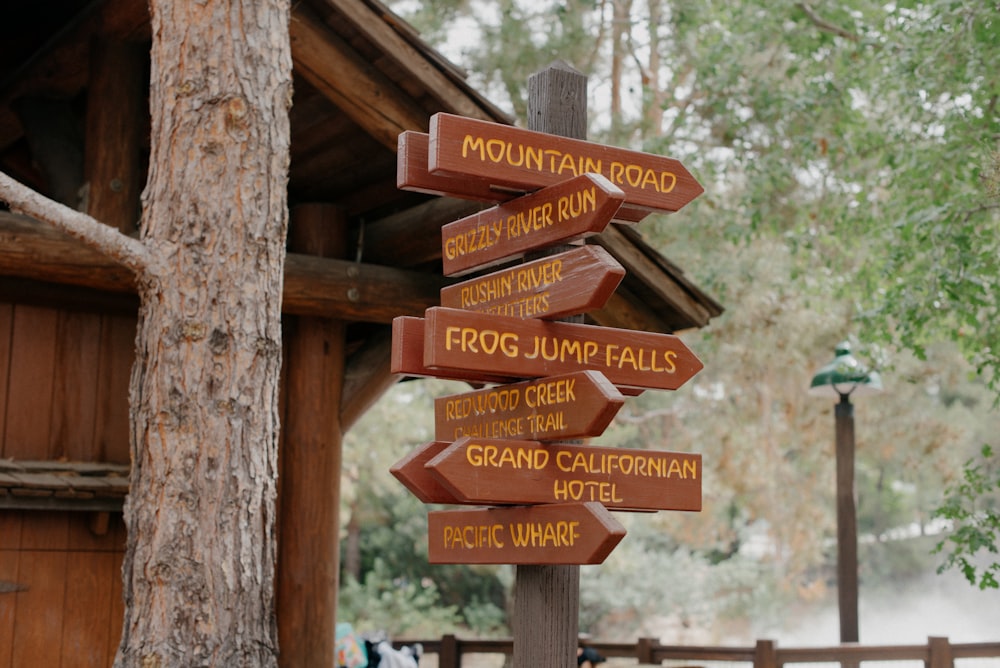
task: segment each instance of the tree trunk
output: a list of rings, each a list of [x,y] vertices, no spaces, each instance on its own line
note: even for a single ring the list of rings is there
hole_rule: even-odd
[[[129,536],[123,570],[126,617],[115,666],[275,666],[278,635],[274,615],[275,521],[278,421],[278,383],[281,358],[280,301],[288,215],[286,193],[289,153],[288,109],[291,98],[291,60],[288,39],[289,4],[281,0],[235,1],[152,0],[151,167],[143,201],[141,239],[158,268],[139,277],[141,306],[131,387],[132,468],[131,491],[124,510]]]

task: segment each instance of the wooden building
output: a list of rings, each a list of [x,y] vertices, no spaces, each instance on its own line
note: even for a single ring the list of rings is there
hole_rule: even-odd
[[[289,199],[291,218],[283,300],[285,350],[283,369],[278,616],[283,655],[290,666],[327,651],[325,633],[334,613],[337,565],[337,507],[341,436],[395,379],[389,372],[390,322],[397,315],[420,315],[440,297],[440,226],[481,208],[480,204],[401,191],[396,188],[396,141],[402,130],[427,131],[431,114],[441,111],[503,123],[511,120],[466,84],[463,73],[422,42],[414,31],[374,0],[302,0],[294,4],[290,33],[295,67]],[[130,273],[51,228],[0,208],[0,666],[110,666],[121,629],[122,504],[128,488],[128,384],[133,355],[137,303]],[[0,41],[0,171],[126,232],[136,230],[148,156],[149,19],[145,0],[14,0],[4,7],[4,40]],[[587,317],[601,325],[666,332],[703,326],[722,309],[630,228],[615,228],[587,241],[607,248],[629,272],[607,307]]]

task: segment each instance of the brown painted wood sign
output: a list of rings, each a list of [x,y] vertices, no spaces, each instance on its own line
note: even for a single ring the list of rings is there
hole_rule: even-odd
[[[462,503],[454,494],[443,485],[433,472],[425,467],[426,463],[450,446],[452,442],[440,441],[426,443],[417,447],[390,468],[390,473],[423,503],[456,504]]]
[[[424,339],[424,364],[427,368],[487,373],[493,375],[535,378],[589,369],[602,372],[615,386],[675,390],[701,370],[703,364],[677,336],[580,324],[509,318],[434,306],[426,311]]]
[[[626,534],[625,528],[600,503],[588,502],[518,507],[435,511],[428,514],[428,548],[429,562],[439,564],[601,564]]]
[[[488,179],[494,186],[529,190],[550,185],[588,172],[599,173],[625,192],[627,203],[656,211],[676,211],[704,192],[703,188],[677,159],[597,144],[439,112],[430,118],[428,170],[431,174],[457,177],[462,175]]]
[[[624,395],[600,373],[595,371],[582,371],[443,397],[435,399],[435,438],[445,441],[453,441],[465,436],[541,440],[552,440],[588,437],[601,435],[625,401]]]
[[[602,176],[595,174],[583,174],[445,225],[441,228],[443,273],[448,276],[455,276],[522,256],[527,252],[600,233],[605,229],[624,199],[624,193]]]
[[[622,510],[655,510],[700,511],[702,506],[701,479],[701,455],[647,450],[540,442],[527,440],[485,439],[467,437],[458,440],[424,464],[460,503],[505,504],[530,504],[596,501],[607,507]]]
[[[398,316],[392,320],[392,339],[390,361],[390,373],[413,377],[430,377],[453,380],[466,381],[472,383],[502,383],[511,381],[512,377],[459,369],[429,369],[423,363],[424,349],[425,319],[413,316]]]
[[[519,318],[538,318],[551,319],[583,313],[602,308],[625,276],[625,269],[601,246],[585,246],[502,270],[441,289],[441,306]]]
[[[471,177],[467,175],[455,176],[431,174],[428,170],[429,146],[429,134],[412,131],[405,131],[399,135],[397,143],[397,185],[398,189],[483,202],[504,202],[537,190],[541,186],[514,189],[494,186],[488,178]],[[615,213],[615,221],[626,223],[638,222],[651,212],[647,209],[641,209],[625,204]]]

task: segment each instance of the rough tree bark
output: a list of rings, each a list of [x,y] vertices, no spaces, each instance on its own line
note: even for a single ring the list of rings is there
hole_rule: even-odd
[[[287,186],[292,65],[288,36],[288,0],[152,0],[151,157],[138,242],[79,213],[42,199],[0,173],[0,196],[15,209],[55,224],[134,270],[141,300],[131,392],[132,485],[125,509],[128,537],[123,573],[126,616],[115,666],[276,666],[277,633],[274,615],[275,526],[278,420],[278,384],[281,359],[280,303],[287,223]]]

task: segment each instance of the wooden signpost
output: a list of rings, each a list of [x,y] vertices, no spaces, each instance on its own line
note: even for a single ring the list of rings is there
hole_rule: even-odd
[[[424,503],[491,506],[484,508],[437,511],[427,514],[430,563],[516,564],[513,620],[514,666],[572,668],[578,632],[579,565],[602,563],[626,533],[608,511],[701,510],[701,455],[551,442],[600,435],[629,395],[648,389],[677,390],[703,367],[701,361],[674,335],[609,328],[556,320],[602,308],[624,277],[624,269],[599,247],[582,246],[540,256],[541,250],[603,231],[610,221],[636,222],[652,211],[675,212],[704,191],[677,159],[585,142],[586,78],[569,68],[554,66],[529,79],[529,130],[441,113],[432,116],[429,134],[405,132],[398,137],[398,188],[500,204],[442,227],[442,264],[445,275],[458,276],[526,257],[527,261],[441,289],[442,306],[427,309],[424,318],[402,317],[394,319],[391,372],[409,376],[431,376],[493,386],[435,400],[435,441],[419,447],[393,466],[390,472]]]
[[[552,319],[602,308],[624,278],[625,270],[603,247],[590,245],[581,247],[502,270],[443,288],[441,292],[441,306],[519,318],[537,318]]]
[[[625,535],[625,528],[598,502],[513,507],[437,511],[428,513],[428,551],[430,563],[495,564],[595,564],[603,562]]]
[[[434,306],[425,312],[424,365],[432,369],[464,370],[508,377],[533,378],[587,369],[601,371],[615,386],[648,389],[676,390],[700,370],[704,365],[679,338],[672,335],[578,324],[501,317]]]
[[[628,510],[649,510],[700,511],[702,506],[701,483],[701,456],[693,454],[557,443],[545,444],[535,441],[471,438],[465,436],[426,461],[424,465],[452,496],[461,502],[497,505],[510,504],[544,504],[577,501],[596,501],[609,508]]]
[[[601,374],[593,371],[582,371],[485,389],[435,399],[435,437],[444,441],[455,441],[464,436],[542,440],[570,439],[601,435],[624,403],[624,395]]]
[[[543,248],[603,232],[624,199],[624,193],[602,176],[595,174],[585,174],[548,186],[538,191],[448,224],[441,227],[443,274],[457,276],[507,260],[518,258],[528,251]]]

